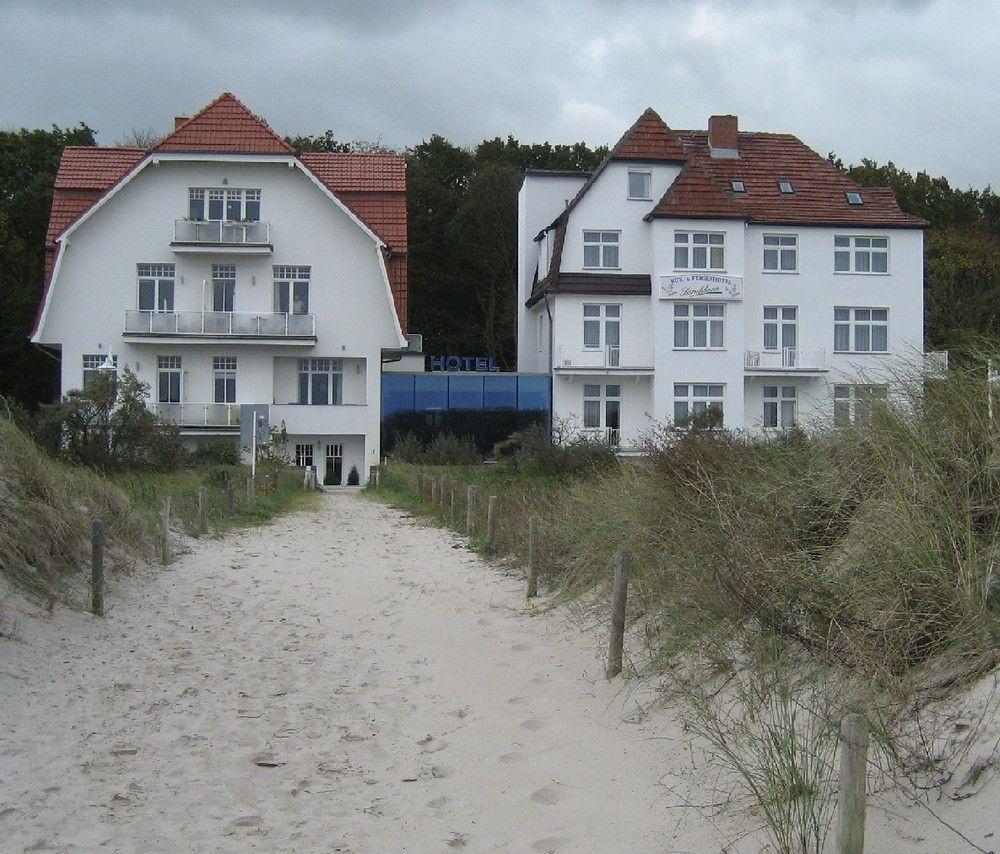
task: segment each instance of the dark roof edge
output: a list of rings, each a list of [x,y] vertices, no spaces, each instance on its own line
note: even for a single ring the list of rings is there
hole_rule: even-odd
[[[643,218],[647,222],[658,219],[740,220],[753,225],[820,228],[858,228],[881,229],[926,229],[932,227],[928,221],[917,218],[911,223],[869,221],[869,222],[842,220],[824,222],[809,220],[758,219],[747,216],[723,216],[716,214],[694,213],[658,213],[652,211]]]
[[[652,274],[592,273],[584,272],[556,273],[554,288],[551,274],[536,283],[534,291],[525,303],[526,307],[531,307],[549,294],[567,294],[591,296],[646,296],[652,293]]]

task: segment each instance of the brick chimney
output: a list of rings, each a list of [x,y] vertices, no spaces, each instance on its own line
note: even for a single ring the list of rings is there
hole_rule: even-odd
[[[733,115],[714,115],[709,118],[708,135],[709,146],[713,157],[738,157],[738,118]]]
[[[190,117],[186,116],[175,116],[174,121],[174,130],[178,129],[182,124],[189,120]]]

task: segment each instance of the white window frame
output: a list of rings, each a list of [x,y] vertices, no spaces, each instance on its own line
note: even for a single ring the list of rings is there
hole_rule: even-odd
[[[297,384],[297,400],[300,405],[341,405],[343,390],[343,363],[341,359],[323,357],[319,358],[302,358],[298,359]],[[314,386],[313,379],[314,375],[327,375],[327,400],[314,400]],[[307,376],[305,391],[306,400],[302,400],[303,394],[302,377]]]
[[[890,348],[889,333],[890,316],[888,307],[880,306],[873,307],[863,306],[834,306],[834,323],[833,352],[839,353],[884,355],[888,353]],[[876,329],[885,329],[885,348],[873,349],[874,334]],[[848,340],[848,349],[837,347],[837,338],[838,328],[847,330]],[[867,328],[868,344],[867,348],[858,348],[858,331]],[[875,317],[875,312],[884,313],[884,319]]]
[[[583,229],[583,269],[593,269],[614,270],[621,269],[621,229],[591,229]],[[598,265],[587,265],[587,248],[598,246]],[[618,252],[614,264],[607,263],[607,256],[611,253],[607,251],[611,246]],[[598,235],[595,240],[592,235]]]
[[[766,385],[762,387],[763,407],[763,424],[765,428],[779,430],[788,430],[797,425],[797,388],[793,385]]]
[[[295,465],[300,468],[313,467],[315,462],[314,451],[314,443],[296,443],[295,448]]]
[[[105,371],[102,367],[105,363],[108,355],[99,353],[97,354],[82,354],[82,380],[81,389],[86,389],[96,376]],[[113,372],[117,377],[118,365],[118,359],[117,355],[110,356],[113,367]]]
[[[237,374],[238,358],[234,356],[213,356],[213,398],[215,403],[225,403],[232,404],[237,402]],[[223,399],[219,399],[219,380],[222,380]]]
[[[583,430],[588,433],[601,432],[611,444],[617,445],[620,437],[622,406],[621,383],[585,383],[582,390],[583,404]]]
[[[583,350],[594,351],[604,350],[606,354],[606,365],[614,367],[620,365],[622,305],[617,303],[608,304],[584,303],[582,307],[583,315]],[[596,329],[597,334],[596,343],[588,343],[588,332]]]
[[[673,314],[673,350],[725,351],[725,302],[696,302],[684,303],[674,303]],[[683,328],[687,344],[679,344],[680,337],[678,333]],[[696,339],[703,334],[704,344],[697,344]],[[713,343],[717,331],[720,343]]]
[[[188,195],[188,220],[206,222],[260,222],[261,188],[204,187],[190,187]],[[211,201],[222,201],[221,216],[211,216]],[[229,216],[229,203],[234,200],[238,203],[238,219]],[[255,202],[257,217],[248,217],[248,211]],[[197,215],[199,203],[201,207],[201,216]]]
[[[680,426],[688,424],[691,417],[696,417],[705,412],[711,407],[717,407],[723,419],[724,417],[725,384],[719,383],[703,383],[679,382],[673,384],[673,425]],[[684,405],[684,416],[678,417],[678,405]]]
[[[762,348],[768,352],[776,352],[788,348],[793,349],[798,346],[798,306],[778,305],[763,306],[763,327]],[[772,326],[774,330],[774,346],[768,346],[768,330]],[[791,343],[785,343],[788,339],[786,335],[787,329],[791,329]]]
[[[137,267],[136,304],[139,311],[168,313],[174,311],[176,295],[176,269],[174,263],[138,263]],[[142,308],[142,287],[144,282],[153,282],[154,308]],[[162,306],[164,286],[169,284],[169,306]]]
[[[629,169],[627,172],[627,198],[631,200],[652,201],[652,172],[648,170]],[[646,178],[646,195],[634,195],[632,191],[632,175],[639,176]]]
[[[890,240],[888,235],[872,235],[834,234],[834,262],[833,269],[835,274],[850,275],[891,275]],[[885,255],[885,270],[873,270],[875,255]],[[846,257],[848,265],[847,269],[837,269],[838,261]],[[866,262],[868,269],[863,269],[864,264],[859,264],[859,258],[867,258]]]
[[[717,231],[705,231],[675,230],[674,235],[674,270],[679,271],[711,271],[716,272],[725,271],[725,243],[726,233]],[[697,253],[702,248],[705,252],[705,265],[695,265]],[[716,263],[716,253],[720,262]]]
[[[764,233],[762,237],[762,272],[769,274],[798,274],[798,235],[785,233]],[[773,254],[775,266],[768,266],[768,256]],[[792,267],[785,267],[784,262],[789,255],[792,262]]]
[[[157,400],[160,404],[167,404],[178,405],[184,401],[184,375],[182,357],[178,355],[158,355],[157,360],[157,384],[156,388]],[[162,400],[162,392],[161,377],[165,375],[171,376],[177,374],[177,400]],[[168,378],[168,397],[170,397],[170,382]]]
[[[236,266],[232,264],[212,264],[212,311],[218,313],[233,313],[235,309],[235,302],[237,275]],[[226,308],[227,297],[232,297],[228,300],[230,307]],[[217,298],[221,293],[221,309],[220,302]]]
[[[870,408],[872,400],[888,400],[888,386],[884,384],[835,384],[833,388],[833,421],[835,426],[861,426],[870,422]]]
[[[272,269],[273,281],[273,309],[275,314],[307,315],[309,311],[311,269],[310,265],[274,265]],[[295,299],[296,290],[305,290],[304,306]],[[283,298],[289,309],[289,312],[281,312],[280,307]]]

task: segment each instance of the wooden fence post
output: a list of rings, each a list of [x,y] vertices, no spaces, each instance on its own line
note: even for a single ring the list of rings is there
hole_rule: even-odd
[[[255,484],[252,476],[248,476],[246,482],[246,490],[247,504],[253,506],[255,499]]]
[[[486,544],[488,551],[494,551],[496,543],[496,534],[498,503],[498,496],[492,494],[488,499],[487,519]]]
[[[418,498],[423,499],[424,487],[423,474],[418,472],[416,476],[416,490]]]
[[[606,672],[606,678],[610,679],[621,673],[623,652],[628,575],[630,557],[626,551],[617,551],[612,559],[613,575],[613,587],[611,617],[611,633],[610,637],[608,666]]]
[[[203,486],[198,489],[198,516],[199,532],[206,535],[208,531],[207,514],[207,489]]]
[[[103,559],[105,530],[103,521],[95,519],[92,524],[91,534],[92,540],[92,614],[99,616],[104,616],[104,566]]]
[[[379,468],[376,464],[370,467],[369,482],[369,486],[377,488],[379,483]]]
[[[234,482],[231,477],[227,479],[225,489],[225,495],[227,507],[227,511],[230,517],[235,516],[236,506],[236,502]]]
[[[528,568],[526,598],[534,598],[537,594],[537,527],[535,517],[529,517],[528,536]]]
[[[478,491],[476,486],[469,484],[467,488],[466,525],[466,531],[468,535],[472,534],[474,530],[477,511],[478,499]]]
[[[171,507],[171,500],[170,496],[165,496],[162,501],[161,518],[161,535],[162,543],[161,560],[163,564],[168,564],[170,557],[169,530]]]
[[[450,516],[453,523],[456,517],[457,501],[457,492],[455,482],[450,482]]]
[[[431,505],[436,506],[439,501],[439,483],[438,479],[435,475],[431,480]]]
[[[861,714],[851,713],[842,720],[840,735],[840,745],[839,810],[836,847],[836,854],[863,854],[864,844],[866,800],[866,772],[869,741],[867,721]]]

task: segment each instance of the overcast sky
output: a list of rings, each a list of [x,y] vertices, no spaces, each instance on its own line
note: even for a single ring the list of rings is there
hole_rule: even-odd
[[[191,114],[226,89],[233,92],[282,134],[315,133],[331,127],[339,139],[377,139],[403,148],[438,132],[463,145],[508,132],[525,141],[613,143],[647,105],[675,128],[704,128],[710,113],[736,113],[742,129],[793,132],[823,155],[832,149],[851,162],[867,156],[944,175],[959,185],[1000,185],[1000,64],[997,59],[1000,1],[862,0],[613,2],[525,2],[325,3],[228,0],[161,2],[0,0],[0,127],[86,123],[98,130],[100,143],[112,144],[131,128],[168,130],[176,114]]]

